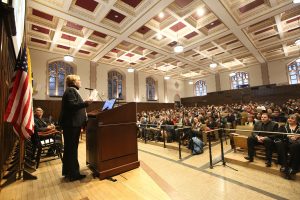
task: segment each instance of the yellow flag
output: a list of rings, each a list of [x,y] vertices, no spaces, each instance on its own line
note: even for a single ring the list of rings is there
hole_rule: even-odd
[[[27,57],[28,70],[29,82],[29,83],[31,86],[32,88],[32,76],[31,61],[30,54],[28,46],[26,47]]]

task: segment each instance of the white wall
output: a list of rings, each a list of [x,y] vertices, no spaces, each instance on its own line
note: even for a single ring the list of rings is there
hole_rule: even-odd
[[[268,63],[268,68],[269,74],[270,84],[289,84],[288,74],[287,67],[287,65],[294,59],[283,59],[285,60],[281,60],[273,61]]]
[[[46,99],[61,100],[61,98],[50,98],[47,94],[47,83],[48,79],[47,78],[48,62],[58,59],[64,60],[63,59],[62,55],[58,54],[45,52],[33,49],[30,49],[33,76],[34,82],[36,86],[37,92],[33,97],[35,99]],[[73,64],[76,65],[76,69],[75,73],[79,75],[82,81],[82,87],[79,91],[82,97],[85,98],[89,95],[89,91],[83,89],[83,88],[88,87],[90,87],[90,61],[86,60],[75,58]]]
[[[179,95],[181,99],[183,96],[184,98],[184,91],[185,85],[184,81],[180,80],[172,79],[166,80],[167,88],[167,99],[165,99],[165,102],[168,103],[174,103],[174,99],[175,95]]]

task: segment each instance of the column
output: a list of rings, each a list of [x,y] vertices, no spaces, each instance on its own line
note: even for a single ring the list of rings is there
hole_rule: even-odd
[[[216,91],[221,91],[220,77],[220,75],[221,74],[217,73],[215,75]]]

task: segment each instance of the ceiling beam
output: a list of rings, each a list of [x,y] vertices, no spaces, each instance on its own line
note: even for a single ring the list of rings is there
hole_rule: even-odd
[[[246,22],[240,22],[239,28],[241,29],[246,28],[252,25],[260,22],[270,18],[276,15],[278,15],[297,6],[297,4],[293,4],[292,2],[289,2],[283,6],[279,7],[277,6],[270,9],[271,11],[267,13],[254,18],[255,19],[250,20]]]
[[[139,28],[149,21],[150,20],[155,16],[157,15],[157,13],[165,8],[171,3],[174,1],[172,0],[163,0],[165,1],[160,1],[145,13],[137,20],[127,29],[120,35],[109,45],[107,46],[92,59],[92,61],[96,62],[105,55],[112,50],[116,46],[124,40],[125,40],[133,33]]]
[[[28,7],[31,7],[35,9],[40,10],[46,13],[51,13],[51,15],[55,16],[60,18],[71,22],[76,24],[80,24],[80,25],[88,28],[108,35],[114,37],[118,37],[119,35],[119,34],[115,32],[100,26],[99,24],[89,22],[85,20],[75,17],[71,15],[67,12],[61,11],[44,5],[35,1],[28,1]]]
[[[50,51],[52,52],[61,34],[61,31],[64,24],[64,20],[60,19],[59,18],[58,24],[53,37],[49,50]]]
[[[223,22],[232,32],[240,41],[254,56],[260,63],[266,63],[265,59],[252,43],[245,33],[243,32],[237,23],[230,14],[225,8],[220,1],[216,0],[203,0],[204,3],[208,6],[210,10],[212,10],[219,19],[222,19]]]
[[[276,15],[275,17],[274,15],[275,21],[277,28],[278,33],[281,40],[284,39],[284,34],[282,24],[281,17],[280,15]],[[282,44],[282,46],[285,56],[289,56],[288,55],[287,45],[286,44]],[[271,7],[274,7],[278,5],[277,1],[275,0],[269,0]]]

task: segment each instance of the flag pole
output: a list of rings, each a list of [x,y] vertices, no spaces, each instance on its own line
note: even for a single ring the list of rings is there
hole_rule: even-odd
[[[22,173],[24,169],[24,139],[23,137],[19,137],[19,159],[20,157],[19,162],[19,166],[18,179],[21,179],[22,177]]]

